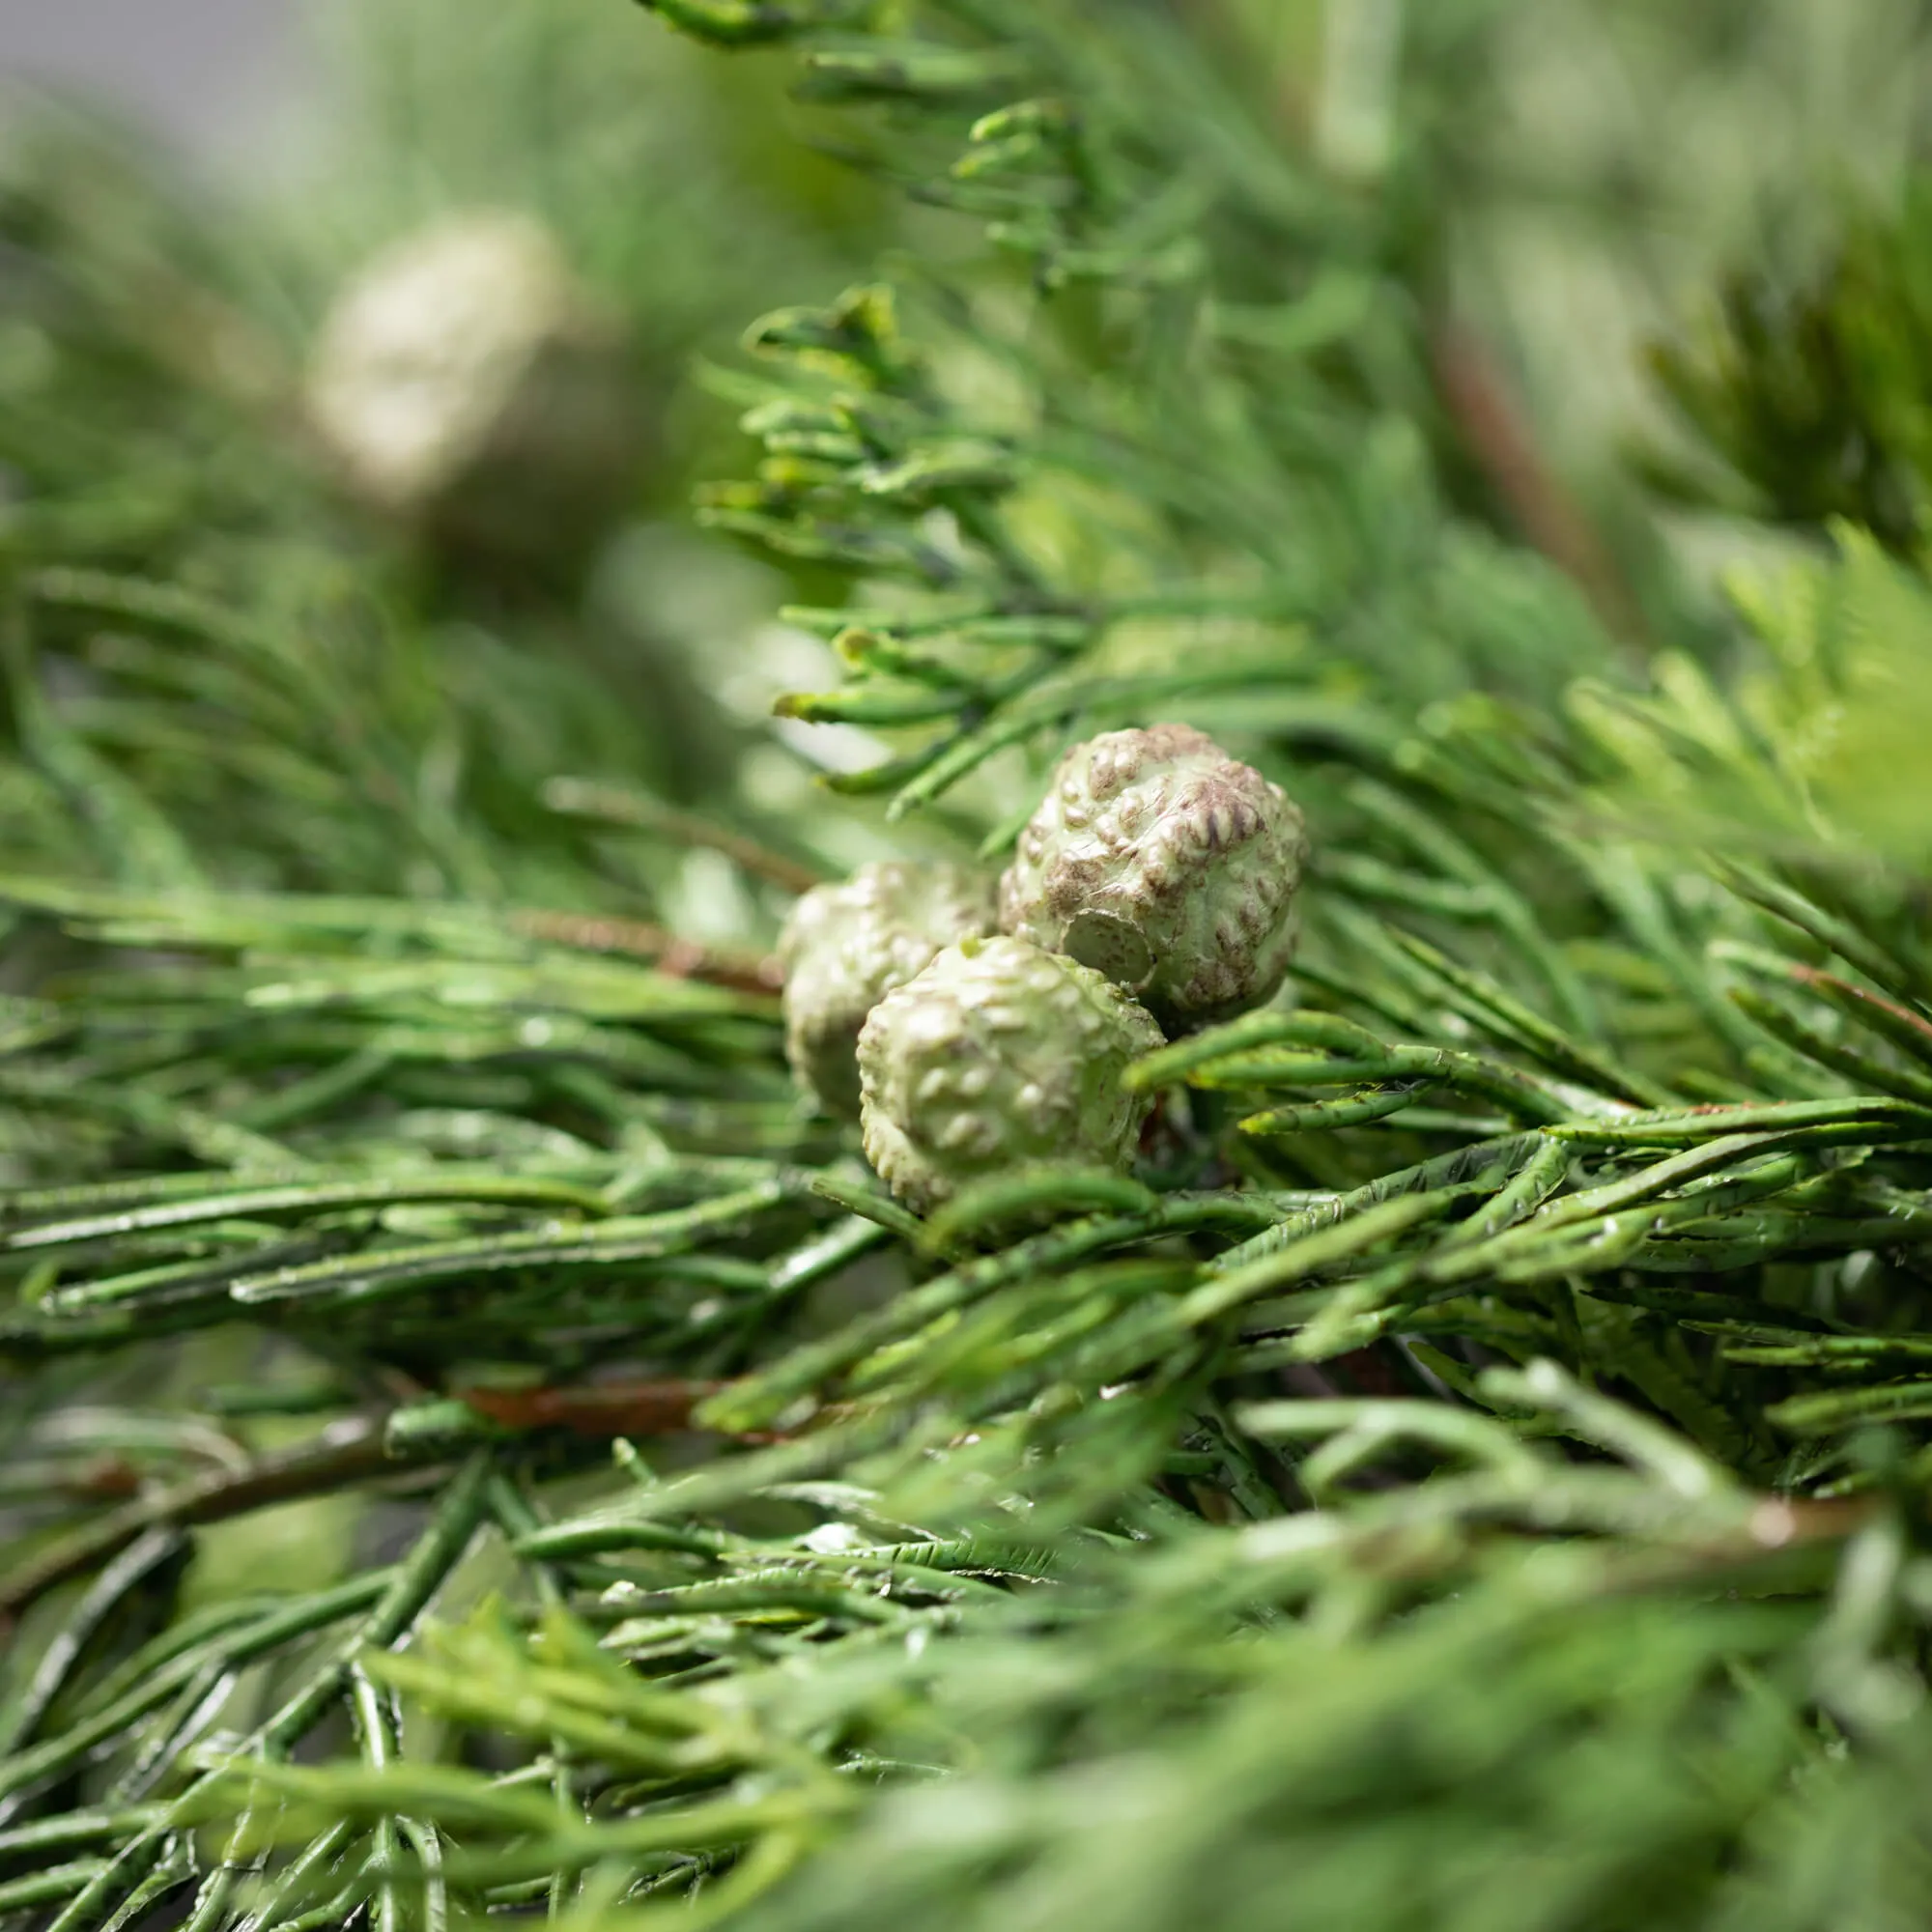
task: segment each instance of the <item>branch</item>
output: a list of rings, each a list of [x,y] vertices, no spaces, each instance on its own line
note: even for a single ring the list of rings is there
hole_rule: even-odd
[[[780,853],[748,837],[637,792],[586,780],[559,776],[544,786],[544,804],[561,815],[655,833],[678,844],[718,851],[744,871],[791,894],[800,895],[824,882],[824,871]]]
[[[168,1487],[106,1514],[54,1542],[0,1582],[0,1634],[29,1605],[50,1589],[111,1560],[152,1528],[165,1524],[186,1527],[215,1522],[255,1510],[329,1492],[398,1470],[400,1461],[385,1450],[382,1423],[360,1419],[327,1429],[319,1437],[287,1451],[259,1459],[242,1470],[217,1470]]]
[[[1544,458],[1485,345],[1461,325],[1443,320],[1434,327],[1429,348],[1439,396],[1471,453],[1517,520],[1529,542],[1578,584],[1609,630],[1623,639],[1640,639],[1645,629],[1638,606],[1604,541],[1579,505]]]
[[[511,924],[531,937],[582,951],[634,956],[650,960],[658,971],[669,977],[694,980],[742,992],[771,994],[782,989],[782,971],[776,959],[704,947],[650,923],[606,916],[529,910],[512,914]]]

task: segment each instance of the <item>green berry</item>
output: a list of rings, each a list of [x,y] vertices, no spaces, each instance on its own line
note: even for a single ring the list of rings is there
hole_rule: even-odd
[[[639,414],[621,329],[578,280],[546,229],[523,215],[484,211],[451,218],[407,236],[370,262],[345,288],[323,326],[307,372],[309,421],[351,490],[374,509],[440,541],[501,555],[539,557],[586,540],[626,498],[638,457]]]
[[[861,1103],[856,1043],[868,1014],[889,992],[921,973],[943,948],[994,929],[993,886],[983,875],[951,864],[887,862],[864,866],[845,882],[815,888],[798,900],[779,947],[785,973],[784,1004],[787,1054],[796,1074],[829,1112],[856,1120]]]
[[[1048,1161],[1123,1167],[1132,1160],[1151,1100],[1123,1091],[1121,1076],[1128,1065],[1162,1042],[1152,1018],[1101,975],[1017,938],[972,940],[939,953],[925,970],[879,1002],[858,1042],[865,1151],[898,1199],[924,1212],[973,1181],[1028,1163]]]
[[[1103,734],[1066,754],[1001,885],[1001,924],[1006,931],[1089,964],[1136,995],[1172,1032],[1224,1018],[1266,1001],[1282,983],[1296,937],[1295,897],[1307,851],[1302,815],[1281,789],[1189,725],[1164,724]]]

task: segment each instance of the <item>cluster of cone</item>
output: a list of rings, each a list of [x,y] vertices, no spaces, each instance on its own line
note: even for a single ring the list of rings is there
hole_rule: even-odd
[[[1124,1067],[1170,1037],[1262,1004],[1280,987],[1295,942],[1295,897],[1307,850],[1301,814],[1281,789],[1189,725],[1170,724],[1106,733],[1068,753],[999,885],[956,865],[878,864],[802,898],[782,937],[788,1054],[797,1075],[829,1112],[860,1118],[867,1157],[901,1202],[925,1212],[976,1179],[1042,1159],[1124,1168],[1133,1158],[1151,1101],[1122,1088]]]

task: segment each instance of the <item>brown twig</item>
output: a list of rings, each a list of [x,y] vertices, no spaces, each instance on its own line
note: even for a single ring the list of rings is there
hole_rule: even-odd
[[[1516,519],[1527,540],[1578,584],[1610,631],[1628,639],[1643,636],[1642,616],[1608,550],[1576,499],[1545,460],[1491,355],[1473,334],[1456,322],[1439,322],[1432,332],[1430,350],[1437,391],[1471,453]]]
[[[363,1420],[335,1427],[295,1449],[258,1459],[242,1470],[220,1469],[165,1488],[111,1511],[56,1541],[0,1581],[0,1630],[46,1590],[111,1560],[147,1531],[163,1523],[185,1527],[214,1522],[260,1509],[346,1487],[406,1466],[385,1451],[382,1424]]]
[[[512,1389],[467,1388],[455,1392],[459,1400],[498,1426],[519,1431],[557,1427],[591,1438],[675,1434],[691,1427],[693,1411],[722,1384],[667,1378]]]
[[[546,806],[562,814],[658,834],[678,844],[718,851],[744,871],[793,895],[803,894],[824,881],[826,874],[818,868],[774,851],[753,838],[634,791],[584,780],[559,776],[543,787]]]
[[[773,994],[782,989],[782,971],[776,959],[748,952],[727,952],[702,946],[650,923],[612,917],[525,909],[511,915],[514,927],[529,936],[582,951],[622,954],[649,960],[660,973],[751,993]]]
[[[427,1446],[413,1464],[406,1441],[389,1435],[384,1417],[362,1417],[337,1425],[298,1448],[257,1459],[242,1470],[225,1469],[169,1486],[104,1514],[53,1543],[0,1582],[0,1634],[24,1608],[49,1589],[112,1560],[151,1529],[164,1525],[186,1529],[404,1471],[437,1461],[439,1449]],[[526,1389],[461,1389],[454,1396],[485,1419],[517,1433],[556,1428],[592,1438],[662,1436],[690,1429],[694,1410],[723,1384],[664,1378],[544,1386]],[[733,1438],[753,1444],[777,1439],[759,1433]]]
[[[1794,961],[1789,968],[1792,980],[1818,989],[1829,988],[1848,1001],[1882,1012],[1900,1025],[1924,1037],[1932,1045],[1932,1021],[1894,1001],[1861,987],[1833,974]]]

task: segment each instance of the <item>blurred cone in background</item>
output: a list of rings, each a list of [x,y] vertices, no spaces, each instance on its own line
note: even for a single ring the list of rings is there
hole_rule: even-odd
[[[622,326],[579,281],[554,237],[531,217],[499,210],[459,213],[401,239],[348,283],[321,328],[305,384],[310,418],[353,491],[375,510],[457,550],[530,562],[584,548],[622,506],[641,461],[642,412],[626,362]]]

